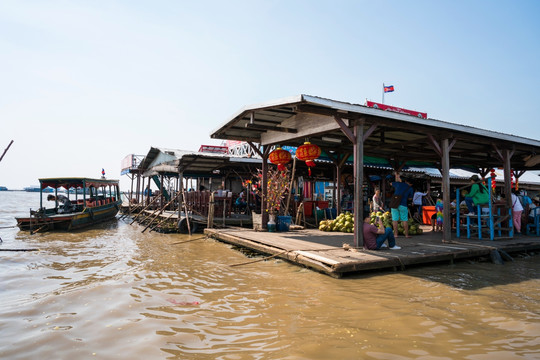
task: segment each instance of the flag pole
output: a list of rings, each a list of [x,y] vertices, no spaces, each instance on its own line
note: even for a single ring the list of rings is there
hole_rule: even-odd
[[[383,82],[382,97],[382,104],[384,104],[384,95],[385,91],[384,93],[385,86]]]

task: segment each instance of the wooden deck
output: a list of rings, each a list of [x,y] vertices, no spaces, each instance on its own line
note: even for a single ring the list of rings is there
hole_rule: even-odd
[[[260,232],[248,229],[237,228],[219,229],[205,229],[205,234],[214,239],[247,248],[263,254],[272,255],[335,277],[340,277],[347,274],[386,269],[403,270],[408,266],[417,265],[429,265],[443,262],[452,263],[456,260],[509,254],[534,250],[540,250],[540,237],[521,236],[510,239],[493,241],[461,238],[456,238],[449,242],[442,242],[442,233],[433,233],[428,226],[429,232],[409,238],[400,237],[395,240],[402,250],[392,250],[388,249],[374,250],[355,249],[345,250],[343,245],[348,243],[352,247],[354,235],[345,233],[323,232],[316,230],[301,230],[285,232]]]

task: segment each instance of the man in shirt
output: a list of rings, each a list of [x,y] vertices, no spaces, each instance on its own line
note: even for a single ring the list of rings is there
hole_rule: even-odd
[[[67,213],[71,212],[72,208],[72,205],[70,199],[63,195],[58,195],[56,196],[52,195],[48,195],[47,200],[50,201],[56,201],[59,203],[63,204],[62,208],[58,208],[58,213]]]
[[[405,237],[409,239],[408,214],[408,210],[407,203],[408,199],[413,198],[413,190],[411,186],[412,184],[410,180],[401,178],[398,172],[396,172],[395,177],[396,181],[392,182],[392,187],[394,187],[394,196],[398,195],[401,196],[401,202],[397,208],[392,208],[391,211],[394,233],[394,237],[398,237],[398,221],[401,221],[404,231]]]
[[[370,224],[370,216],[368,212],[364,219],[363,226],[364,248],[371,250],[376,250],[388,247],[393,250],[398,250],[402,248],[396,245],[395,238],[392,230],[390,227],[386,228],[384,226],[381,218],[380,217],[377,219],[379,227]],[[388,245],[384,243],[387,241]]]
[[[413,199],[413,205],[414,205],[416,209],[418,214],[418,218],[421,219],[422,217],[422,211],[423,201],[423,197],[427,195],[427,193],[422,193],[422,192],[418,190],[419,191],[414,192]]]

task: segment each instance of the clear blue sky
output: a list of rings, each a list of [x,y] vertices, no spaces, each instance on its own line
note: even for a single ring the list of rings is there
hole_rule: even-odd
[[[426,112],[429,117],[536,139],[540,139],[539,113],[540,55],[540,1],[360,1],[33,1],[0,1],[0,150],[16,140],[0,165],[0,185],[15,189],[36,184],[39,177],[82,176],[99,177],[103,167],[109,178],[119,178],[121,158],[130,153],[146,154],[151,146],[197,150],[201,144],[217,144],[208,135],[243,106],[302,93],[361,104],[367,99],[380,101],[382,83],[395,86],[395,92],[385,95],[385,103]]]

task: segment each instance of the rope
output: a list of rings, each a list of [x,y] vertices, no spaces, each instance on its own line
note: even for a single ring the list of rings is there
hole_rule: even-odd
[[[198,240],[203,239],[208,237],[205,236],[203,236],[198,238],[187,240],[188,241],[175,242],[170,244],[170,245],[174,245],[187,243]]]
[[[34,251],[40,251],[40,249],[35,248],[31,248],[29,249],[0,249],[0,251],[10,251],[17,252]]]

